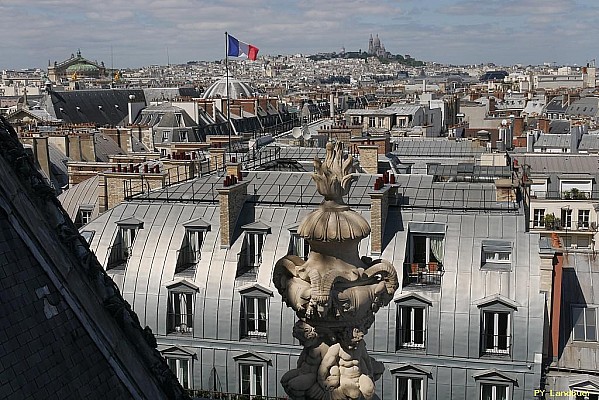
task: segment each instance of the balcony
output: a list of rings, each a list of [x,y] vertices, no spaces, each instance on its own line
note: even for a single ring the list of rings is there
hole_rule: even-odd
[[[441,277],[443,276],[444,272],[443,266],[438,263],[432,262],[430,263],[404,263],[404,269],[407,273],[407,285],[430,286],[439,286],[441,283]]]

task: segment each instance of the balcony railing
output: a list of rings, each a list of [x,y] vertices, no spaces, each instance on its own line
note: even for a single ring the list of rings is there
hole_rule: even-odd
[[[408,284],[411,285],[440,285],[442,276],[444,274],[444,270],[442,264],[430,262],[432,263],[404,263],[404,267],[407,272]]]
[[[510,354],[511,346],[511,339],[510,335],[483,334],[482,337],[482,343],[483,347],[482,352],[485,355],[499,355],[504,356]]]
[[[400,329],[400,333],[399,348],[404,349],[425,349],[424,337],[425,339],[425,330],[411,329]]]
[[[214,399],[225,400],[288,400],[288,397],[280,397],[260,395],[252,395],[233,393],[229,393],[217,391],[199,390],[186,389],[187,393],[194,399],[201,400],[210,400]]]

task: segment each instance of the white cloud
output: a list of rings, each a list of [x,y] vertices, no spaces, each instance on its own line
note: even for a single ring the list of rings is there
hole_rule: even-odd
[[[219,59],[224,53],[224,32],[228,31],[240,39],[255,44],[263,54],[282,54],[300,52],[338,51],[343,45],[347,50],[366,49],[369,35],[378,33],[387,50],[425,60],[478,62],[483,60],[508,63],[525,62],[544,62],[548,51],[562,62],[580,62],[595,57],[593,39],[599,32],[596,22],[599,12],[596,5],[574,0],[437,0],[423,1],[327,0],[282,1],[268,0],[223,0],[218,2],[202,0],[106,0],[99,2],[80,0],[0,0],[0,25],[4,34],[0,45],[0,68],[13,68],[34,66],[45,67],[48,59],[61,61],[80,47],[87,58],[109,61],[112,50],[116,66],[135,66],[166,62],[166,47],[173,63],[196,59]]]

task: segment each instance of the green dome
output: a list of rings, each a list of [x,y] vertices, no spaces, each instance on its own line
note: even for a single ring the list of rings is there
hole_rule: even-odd
[[[90,74],[98,74],[99,72],[99,68],[91,64],[83,63],[77,63],[70,66],[65,70],[69,74],[75,73]]]

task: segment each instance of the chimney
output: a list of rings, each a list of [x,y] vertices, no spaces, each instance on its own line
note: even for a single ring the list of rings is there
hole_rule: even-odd
[[[365,172],[371,174],[377,174],[378,170],[378,146],[374,145],[358,145],[359,157],[359,161],[360,165]]]
[[[549,127],[550,123],[549,119],[543,118],[539,118],[538,121],[538,129],[539,129],[545,133],[549,133]]]
[[[223,168],[225,164],[225,154],[226,150],[223,148],[219,148],[213,147],[209,149],[209,154],[210,170],[212,171]]]
[[[234,234],[237,221],[245,203],[247,195],[247,188],[249,181],[239,182],[235,184],[231,184],[217,188],[218,194],[220,213],[220,224],[221,248],[229,248],[232,244],[234,240]]]
[[[370,192],[371,202],[370,216],[371,220],[370,222],[371,228],[371,255],[381,255],[383,248],[383,244],[386,221],[389,205],[389,193],[392,186],[385,185],[380,188]]]
[[[48,138],[44,137],[33,137],[32,147],[33,153],[35,160],[47,176],[49,178],[51,177],[50,162],[49,152],[48,145]]]
[[[529,154],[530,153],[534,152],[535,134],[534,132],[530,131],[528,132],[527,133],[526,150]]]
[[[557,361],[559,354],[560,328],[562,291],[563,265],[563,254],[560,252],[554,255],[552,264],[554,268],[553,271],[552,292],[551,299],[551,318],[550,322],[551,328],[551,355],[554,361]],[[552,247],[561,247],[555,231],[552,235]]]
[[[522,135],[524,128],[524,118],[522,117],[514,117],[513,120],[513,134],[514,136],[518,136]]]
[[[96,162],[96,157],[94,139],[94,135],[82,135],[79,137],[82,160],[90,162]]]
[[[233,162],[226,163],[226,175],[229,176],[233,176],[237,177],[238,181],[242,181],[242,166],[241,162],[237,162],[236,160],[231,161]]]
[[[129,97],[130,101],[128,103],[128,121],[130,125],[132,125],[140,111],[145,108],[145,102],[134,102],[135,98],[135,95],[130,95]]]
[[[73,135],[68,137],[68,152],[67,156],[71,158],[74,161],[83,161],[81,152],[80,139],[79,135]]]

